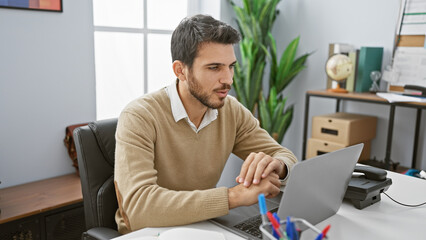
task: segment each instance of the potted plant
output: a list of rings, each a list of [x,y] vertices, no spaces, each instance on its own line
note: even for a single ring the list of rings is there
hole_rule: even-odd
[[[276,8],[280,0],[243,0],[243,7],[239,7],[231,0],[229,0],[236,14],[237,22],[242,39],[239,45],[241,56],[240,61],[236,64],[234,78],[234,87],[237,99],[255,115],[259,118],[261,127],[265,129],[278,143],[281,143],[288,128],[292,122],[294,106],[285,107],[287,98],[283,96],[282,92],[295,77],[295,76],[307,66],[303,65],[310,54],[305,54],[296,58],[296,53],[299,42],[299,37],[297,37],[288,45],[278,61],[277,56],[276,43],[271,31],[278,12]],[[270,69],[269,76],[269,89],[262,89],[263,82],[265,68],[268,61]]]

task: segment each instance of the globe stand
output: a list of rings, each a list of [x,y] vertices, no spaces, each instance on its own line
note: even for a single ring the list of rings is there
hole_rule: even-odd
[[[347,93],[349,92],[345,89],[340,87],[340,84],[336,81],[337,84],[335,88],[333,88],[327,89],[328,92],[341,93]]]
[[[328,59],[326,63],[326,67],[325,69],[327,74],[329,78],[337,82],[336,87],[328,89],[327,90],[328,92],[341,93],[347,93],[349,92],[345,89],[340,87],[339,81],[340,82],[342,82],[346,80],[350,75],[353,71],[353,64],[351,60],[348,56],[341,54],[335,54]]]

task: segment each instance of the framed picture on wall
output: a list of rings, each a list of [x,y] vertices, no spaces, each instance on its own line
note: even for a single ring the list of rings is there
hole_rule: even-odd
[[[24,9],[30,10],[51,11],[58,12],[62,12],[62,0],[0,0],[0,7],[3,8]]]

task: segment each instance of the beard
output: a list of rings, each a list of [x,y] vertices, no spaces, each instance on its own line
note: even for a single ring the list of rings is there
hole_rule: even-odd
[[[189,91],[193,97],[194,97],[204,105],[210,108],[214,109],[218,109],[224,106],[224,101],[225,97],[221,97],[219,98],[219,102],[215,102],[213,101],[214,95],[214,93],[210,93],[203,91],[203,87],[202,86],[196,78],[192,76],[188,76],[188,81]],[[227,84],[221,84],[223,85],[219,88],[214,89],[213,92],[216,91],[231,89],[231,85]]]

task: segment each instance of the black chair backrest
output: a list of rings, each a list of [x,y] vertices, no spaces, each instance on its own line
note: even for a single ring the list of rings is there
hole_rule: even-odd
[[[95,227],[105,227],[117,229],[115,218],[115,213],[118,207],[114,184],[114,164],[115,160],[114,156],[115,148],[115,135],[117,124],[117,119],[108,119],[92,122],[86,126],[75,129],[73,134],[77,152],[78,163],[83,195],[86,226],[88,230]]]

